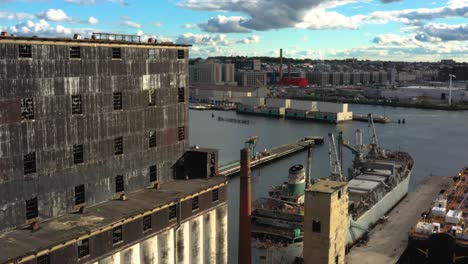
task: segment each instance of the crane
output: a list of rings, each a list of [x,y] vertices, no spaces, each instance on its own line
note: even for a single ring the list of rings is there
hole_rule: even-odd
[[[250,136],[245,142],[245,148],[248,148],[250,150],[251,154],[251,160],[253,160],[255,156],[255,148],[258,140],[258,136]]]
[[[383,152],[381,150],[379,146],[377,135],[373,119],[372,114],[368,113],[368,125],[370,137],[370,143],[368,146],[370,150],[369,151],[369,156],[375,159],[376,158],[380,156],[385,156]]]
[[[332,133],[328,133],[329,139],[329,153],[330,165],[331,171],[330,178],[335,181],[343,181],[343,177],[341,169],[340,161],[338,153],[336,146],[335,139]]]
[[[360,129],[357,129],[355,135],[356,139],[355,146],[351,146],[351,144],[343,137],[343,133],[341,132],[339,133],[338,140],[340,151],[340,161],[342,162],[343,159],[342,156],[342,147],[344,147],[351,151],[354,155],[354,159],[353,162],[355,166],[362,162],[363,160],[363,156],[362,133]],[[342,163],[341,164],[341,169],[343,169],[342,167]]]

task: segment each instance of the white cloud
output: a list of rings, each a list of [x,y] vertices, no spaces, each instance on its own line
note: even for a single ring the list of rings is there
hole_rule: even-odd
[[[29,36],[33,35],[53,37],[71,37],[73,34],[78,33],[84,35],[90,35],[94,31],[93,29],[79,28],[68,28],[62,25],[57,25],[53,26],[49,24],[46,20],[42,19],[36,23],[31,21],[24,22],[13,26],[5,27],[1,27],[1,30],[9,32],[11,34],[15,34],[21,36]]]
[[[89,17],[88,21],[86,21],[90,24],[94,24],[93,25],[98,23],[99,21],[99,20],[93,17]]]
[[[332,11],[327,11],[323,8],[316,8],[306,13],[304,17],[302,22],[295,25],[299,28],[312,29],[314,30],[319,29],[358,29],[363,21],[364,17],[363,15],[357,15],[349,17],[343,15],[339,13]]]
[[[32,19],[36,16],[35,15],[27,13],[16,13],[4,11],[0,11],[0,19],[11,20],[25,20]]]
[[[259,43],[261,39],[260,38],[259,36],[254,35],[252,36],[251,36],[247,38],[241,39],[236,41],[236,43],[241,44],[250,44]]]
[[[199,34],[187,33],[177,37],[176,42],[176,43],[185,44],[193,44],[207,46],[226,46],[232,44],[227,38],[226,35],[222,34],[213,35],[205,34]]]
[[[251,32],[251,30],[240,25],[247,19],[241,16],[234,16],[228,17],[220,15],[219,16],[210,18],[206,23],[202,23],[198,24],[199,28],[207,32],[216,33],[246,33]]]
[[[65,0],[65,2],[74,4],[79,5],[94,5],[96,4],[96,0]]]
[[[138,23],[130,20],[130,18],[126,17],[122,17],[121,20],[120,25],[132,28],[136,28],[138,29],[142,27],[141,24]]]
[[[160,22],[153,22],[152,25],[154,27],[161,27],[163,24]]]
[[[184,24],[184,26],[183,27],[187,29],[192,29],[197,27],[197,24]]]
[[[59,9],[50,9],[46,11],[38,14],[35,16],[40,19],[44,19],[49,21],[60,22],[69,22],[73,20],[73,19],[66,14],[63,10]]]

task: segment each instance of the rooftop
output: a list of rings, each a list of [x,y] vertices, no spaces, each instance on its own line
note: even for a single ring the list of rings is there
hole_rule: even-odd
[[[0,263],[23,256],[24,257],[32,255],[38,252],[58,246],[66,245],[71,242],[76,242],[76,239],[85,239],[93,234],[102,232],[108,230],[115,224],[121,224],[128,220],[133,220],[139,217],[143,217],[143,214],[152,213],[163,209],[181,200],[189,199],[193,196],[207,191],[211,188],[218,187],[226,183],[227,178],[222,176],[218,176],[207,179],[178,180],[163,184],[160,189],[148,189],[126,195],[129,199],[125,201],[118,200],[114,200],[106,202],[87,208],[83,214],[69,214],[40,223],[40,228],[37,232],[32,232],[28,229],[17,229],[7,233],[0,234]]]
[[[105,33],[95,33],[89,38],[82,38],[79,34],[75,34],[74,38],[56,37],[20,36],[13,36],[3,31],[0,37],[0,43],[40,43],[52,45],[76,45],[83,46],[92,44],[93,46],[98,45],[109,46],[107,45],[117,46],[121,45],[124,46],[153,47],[173,47],[186,48],[191,47],[191,45],[183,44],[175,44],[171,42],[157,42],[157,39],[150,38],[146,41],[141,41],[140,36]]]
[[[308,192],[330,193],[333,193],[347,185],[347,182],[342,182],[326,180],[319,180],[307,189]]]
[[[222,91],[242,92],[252,92],[256,91],[257,87],[247,87],[231,85],[224,85],[206,84],[192,84],[190,88],[195,89],[205,90]]]

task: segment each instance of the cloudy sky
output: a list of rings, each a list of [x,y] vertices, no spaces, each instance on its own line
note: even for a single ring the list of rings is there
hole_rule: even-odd
[[[77,32],[88,36],[91,32],[116,32],[156,37],[160,40],[194,45],[190,57],[205,57],[214,55],[269,56],[278,56],[280,47],[285,50],[285,55],[289,57],[318,59],[353,58],[377,60],[436,61],[445,58],[452,58],[458,61],[468,61],[468,0],[278,0],[19,0],[0,0],[0,28],[13,34],[22,35],[55,36],[70,36]]]

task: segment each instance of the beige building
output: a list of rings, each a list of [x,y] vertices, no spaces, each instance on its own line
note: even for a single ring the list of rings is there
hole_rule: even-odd
[[[235,69],[234,64],[224,64],[212,61],[207,61],[190,66],[190,83],[195,84],[203,84],[226,85],[235,85],[234,75]]]
[[[247,87],[251,87],[266,86],[267,84],[267,74],[268,73],[264,72],[246,71],[244,72],[237,72],[236,75],[236,80],[239,86]]]
[[[304,244],[303,255],[305,264],[340,264],[345,263],[346,238],[348,226],[348,191],[346,182],[340,182],[325,180],[320,180],[306,190],[305,201],[304,226]]]

